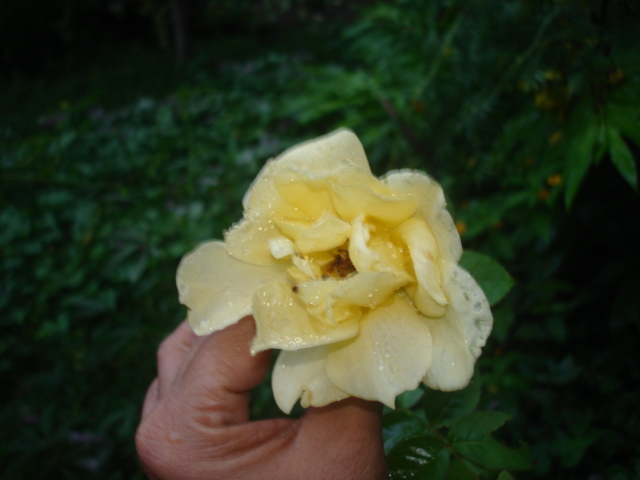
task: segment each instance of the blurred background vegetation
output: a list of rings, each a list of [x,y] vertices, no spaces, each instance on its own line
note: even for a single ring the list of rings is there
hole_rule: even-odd
[[[144,392],[154,376],[156,345],[184,316],[173,281],[179,258],[202,240],[218,237],[241,215],[240,199],[265,160],[295,143],[345,126],[360,136],[376,174],[402,167],[425,170],[443,184],[465,247],[493,256],[505,266],[517,284],[495,309],[495,330],[479,363],[480,409],[504,411],[513,417],[497,435],[511,445],[528,442],[534,466],[517,478],[640,479],[640,307],[640,203],[637,191],[640,140],[640,5],[634,0],[416,0],[343,2],[339,0],[13,0],[0,3],[0,206],[0,466],[6,479],[82,478],[141,479],[132,441]],[[385,413],[385,440],[388,451],[422,430],[432,391],[402,399],[397,413]],[[253,406],[255,416],[274,415],[275,408],[267,385],[258,391]],[[491,472],[476,470],[448,478],[491,478]]]

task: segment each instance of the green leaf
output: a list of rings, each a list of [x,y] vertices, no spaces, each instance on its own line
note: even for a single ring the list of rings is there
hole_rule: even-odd
[[[502,305],[493,310],[493,318],[494,320],[492,332],[492,336],[497,339],[500,343],[504,343],[507,338],[508,333],[512,323],[513,323],[514,317],[513,309],[504,305]]]
[[[460,458],[455,458],[451,463],[448,474],[448,480],[477,480],[480,478],[478,473],[479,467],[476,466],[464,460],[458,459]]]
[[[388,457],[390,476],[391,479],[407,478],[427,478],[431,480],[445,480],[449,464],[450,454],[443,441],[438,438],[429,436],[411,438],[404,441],[391,451]]]
[[[480,376],[476,373],[468,386],[461,390],[450,392],[444,392],[437,390],[428,389],[424,397],[424,409],[429,423],[434,426],[438,426],[442,425],[449,426],[461,417],[470,413],[474,410],[479,400],[481,387]]]
[[[423,397],[425,392],[421,387],[411,391],[406,391],[399,395],[396,399],[396,407],[399,409],[410,409]]]
[[[500,444],[495,439],[490,438],[484,441],[464,442],[457,442],[453,443],[454,450],[471,461],[491,469],[527,470],[532,468],[532,464],[528,447],[525,443],[518,449],[512,449]]]
[[[524,444],[518,449],[512,449],[501,444],[491,437],[491,433],[503,425],[510,416],[500,412],[478,412],[466,416],[457,421],[450,429],[448,439],[455,451],[469,460],[485,467],[492,469],[527,470],[532,467],[528,446]]]
[[[640,120],[638,117],[636,102],[631,101],[627,98],[618,98],[617,101],[612,101],[607,104],[606,113],[607,122],[621,134],[640,146]]]
[[[408,412],[390,411],[389,413],[385,413],[382,418],[384,450],[387,454],[397,445],[404,440],[408,438],[420,435],[424,435],[427,431],[427,426],[423,418],[413,412]]]
[[[472,275],[484,292],[490,305],[494,305],[504,297],[515,283],[511,276],[501,265],[491,258],[485,255],[466,249],[463,253],[459,263],[465,269]]]
[[[573,133],[567,148],[566,155],[565,173],[566,179],[565,202],[566,208],[570,207],[585,176],[594,159],[593,149],[598,141],[600,130],[597,123],[591,122],[584,128]]]
[[[508,472],[506,471],[502,471],[498,477],[497,480],[515,480],[513,476]]]
[[[487,411],[469,414],[455,422],[451,427],[448,437],[449,441],[454,442],[460,442],[482,440],[490,438],[491,433],[501,427],[511,416],[501,412]]]
[[[600,432],[596,432],[592,431],[573,438],[569,438],[563,435],[554,442],[554,446],[561,460],[562,466],[569,468],[575,466],[583,457],[587,449],[600,438]]]
[[[626,181],[630,184],[633,189],[637,191],[638,186],[636,165],[633,156],[625,142],[617,131],[613,128],[608,128],[609,152],[613,163]]]

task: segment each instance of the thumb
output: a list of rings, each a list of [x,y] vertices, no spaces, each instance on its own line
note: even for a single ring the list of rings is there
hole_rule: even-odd
[[[249,409],[250,391],[260,383],[265,376],[270,364],[270,352],[262,352],[254,356],[250,355],[250,343],[255,334],[255,323],[252,317],[244,317],[238,323],[205,337],[194,347],[193,352],[177,383],[175,392],[180,398],[180,402],[190,410],[210,412],[212,417],[213,425],[229,425],[247,422],[249,418]]]
[[[358,478],[379,479],[388,478],[382,438],[381,416],[382,412],[382,404],[351,397],[320,408],[309,408],[302,418],[296,442],[302,452],[315,452],[318,445],[322,445],[324,450],[323,455],[314,455],[314,458],[306,459],[307,464],[311,462],[323,462],[318,467],[319,471],[325,471],[325,478]],[[331,464],[327,465],[326,458],[331,458]]]

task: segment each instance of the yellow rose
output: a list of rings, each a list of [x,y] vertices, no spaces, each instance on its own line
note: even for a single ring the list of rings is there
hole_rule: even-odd
[[[226,233],[224,242],[206,242],[184,258],[178,270],[177,281],[181,302],[189,308],[188,320],[196,333],[202,335],[221,329],[252,313],[258,329],[251,346],[252,353],[272,348],[281,350],[274,368],[272,386],[278,406],[288,414],[299,398],[303,406],[322,406],[349,396],[379,401],[393,408],[396,396],[425,382],[429,387],[449,391],[465,387],[473,376],[474,366],[493,324],[487,299],[472,277],[457,265],[462,251],[459,234],[447,209],[441,187],[426,175],[412,171],[394,171],[379,179],[372,175],[362,146],[353,132],[342,130],[292,148],[266,164],[244,197],[244,218]]]

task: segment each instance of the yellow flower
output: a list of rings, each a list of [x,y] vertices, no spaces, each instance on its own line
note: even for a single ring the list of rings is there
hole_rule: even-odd
[[[292,148],[266,164],[244,197],[244,218],[226,233],[224,242],[206,242],[184,258],[176,276],[181,301],[189,308],[188,319],[196,334],[204,335],[231,325],[249,313],[254,316],[258,330],[251,346],[252,354],[269,348],[280,349],[271,382],[278,406],[287,414],[300,398],[303,406],[322,406],[349,396],[379,401],[393,408],[396,395],[417,387],[422,380],[432,388],[449,391],[466,387],[473,374],[474,366],[493,324],[487,299],[472,277],[457,265],[462,250],[458,231],[446,208],[442,188],[428,176],[414,171],[393,171],[379,179],[372,175],[362,146],[353,132],[342,130]]]
[[[557,186],[561,184],[562,182],[562,176],[559,174],[552,174],[554,175],[550,175],[547,179],[547,182],[549,186]]]

